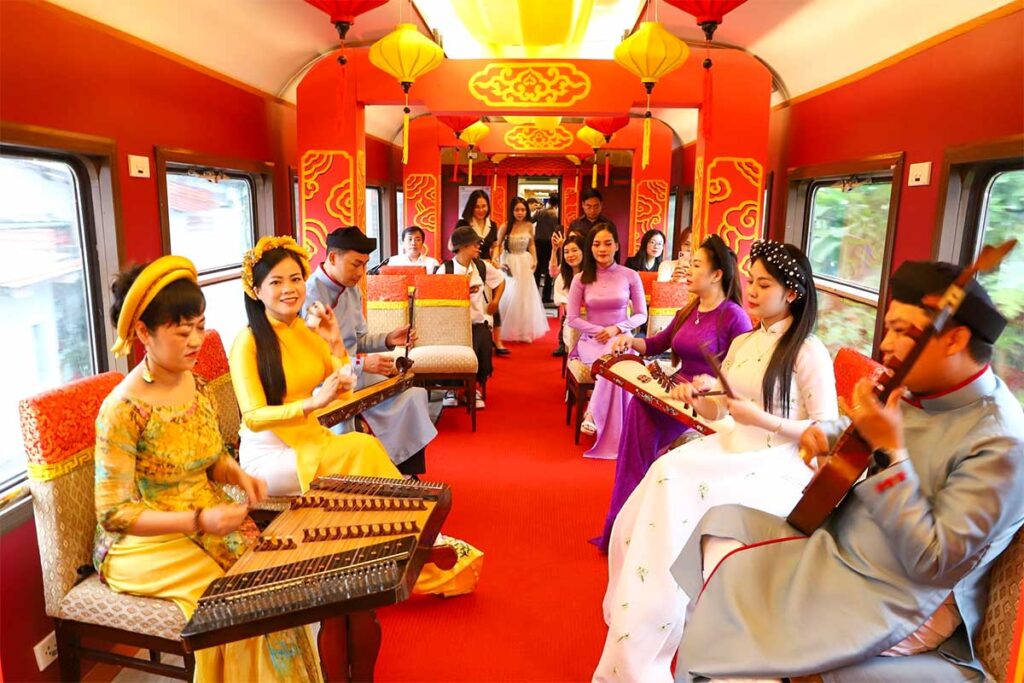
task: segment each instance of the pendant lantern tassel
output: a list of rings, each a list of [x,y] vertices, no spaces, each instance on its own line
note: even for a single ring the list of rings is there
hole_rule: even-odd
[[[473,158],[474,146],[470,144],[469,148],[468,165],[468,175],[467,184],[472,185],[473,179]]]
[[[410,109],[408,103],[408,94],[411,83],[403,81],[402,85],[405,95],[405,105],[403,111],[403,144],[402,161],[403,165],[408,163],[409,153],[409,136],[410,114]]]
[[[604,163],[604,186],[608,188],[609,182],[610,160],[610,153],[606,152]]]
[[[649,164],[650,152],[651,120],[650,101],[651,93],[653,89],[653,83],[644,83],[647,90],[647,107],[644,115],[643,134],[642,151],[641,168],[646,169]]]
[[[453,167],[453,172],[451,182],[457,182],[458,178],[459,158],[459,150],[456,146],[455,153],[455,157]]]
[[[591,187],[595,190],[597,186],[598,170],[598,151],[596,147],[594,150],[594,161],[592,166],[592,170]]]

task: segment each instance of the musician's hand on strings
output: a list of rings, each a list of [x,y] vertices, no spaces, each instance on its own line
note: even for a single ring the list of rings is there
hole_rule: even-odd
[[[379,354],[373,354],[365,357],[363,361],[363,369],[367,372],[380,375],[389,376],[394,375],[396,371],[394,361],[391,357]]]
[[[802,433],[799,443],[799,454],[806,465],[813,470],[817,470],[820,465],[820,461],[816,461],[816,459],[828,454],[830,450],[828,440],[821,428],[816,425],[812,425]]]
[[[385,342],[389,349],[393,349],[399,346],[405,346],[410,332],[410,328],[409,325],[405,325],[394,330],[385,337]],[[415,336],[415,332],[413,332],[413,336]]]
[[[839,406],[851,419],[857,431],[872,449],[885,449],[893,451],[903,448],[902,419],[899,403],[906,390],[902,387],[892,392],[884,405],[875,394],[873,381],[869,378],[863,378],[856,383],[852,395],[852,405],[846,401],[844,397],[839,397]]]
[[[243,472],[241,472],[236,483],[245,493],[250,507],[260,503],[266,499],[268,490],[266,481],[261,478],[251,476]]]
[[[633,350],[633,337],[628,334],[620,334],[613,339],[611,347],[612,352],[618,354],[627,352]]]
[[[777,426],[780,418],[773,416],[762,409],[752,400],[744,398],[727,398],[726,403],[730,414],[736,422],[743,425],[761,427],[770,430]]]
[[[350,390],[356,384],[356,378],[351,372],[350,366],[343,366],[328,376],[322,384],[319,390],[312,398],[314,405],[314,409],[323,408],[332,402],[340,395]],[[348,373],[345,371],[345,367],[349,367]]]
[[[223,504],[203,509],[199,516],[199,527],[202,532],[217,536],[223,536],[239,528],[246,518],[248,510],[247,506],[238,504]]]
[[[671,397],[676,400],[680,400],[690,405],[696,406],[697,401],[703,398],[702,395],[715,389],[716,384],[716,380],[708,375],[702,374],[693,377],[690,382],[683,382],[672,388]]]
[[[601,343],[607,342],[616,336],[621,334],[623,332],[616,326],[612,325],[603,328],[602,330],[593,335],[595,340]]]

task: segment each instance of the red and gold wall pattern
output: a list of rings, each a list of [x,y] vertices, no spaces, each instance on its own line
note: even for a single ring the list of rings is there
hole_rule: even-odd
[[[668,210],[669,188],[668,182],[661,180],[646,179],[634,184],[633,198],[634,206],[631,213],[634,217],[634,225],[631,231],[632,238],[629,253],[635,253],[639,246],[640,240],[645,232],[652,229],[665,231],[667,223],[666,219]]]
[[[708,167],[706,182],[707,208],[705,228],[718,234],[738,255],[742,272],[748,272],[750,245],[760,237],[762,204],[764,189],[764,174],[762,165],[753,159],[736,157],[716,157]],[[695,205],[697,200],[696,192],[701,186],[695,176]],[[700,160],[696,169],[700,170]]]
[[[365,226],[365,153],[359,150],[354,159],[350,153],[339,150],[309,150],[302,157],[300,173],[302,242],[311,251],[311,261],[316,264],[323,260],[326,254],[326,235],[337,227],[351,225]]]
[[[548,107],[567,108],[589,95],[591,87],[590,77],[570,62],[534,62],[528,65],[513,63],[492,63],[471,76],[468,83],[469,93],[476,99],[489,107],[516,107],[529,108],[541,105]]]
[[[521,151],[558,151],[566,149],[572,146],[574,141],[574,136],[569,130],[562,126],[558,126],[552,129],[542,129],[532,125],[519,125],[512,128],[505,133],[504,142],[513,149]]]
[[[439,242],[440,238],[439,223],[439,177],[433,174],[419,173],[410,175],[405,179],[404,200],[406,207],[406,225],[416,225],[423,229],[426,234],[425,245],[427,252],[438,258],[441,252]]]

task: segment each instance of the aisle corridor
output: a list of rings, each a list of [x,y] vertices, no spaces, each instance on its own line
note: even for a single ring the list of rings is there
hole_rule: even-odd
[[[418,597],[379,612],[384,638],[377,671],[379,681],[587,681],[600,653],[605,633],[600,608],[606,577],[606,561],[587,540],[601,531],[614,471],[614,462],[584,460],[565,423],[559,360],[553,357],[555,330],[531,345],[509,344],[513,355],[495,360],[496,372],[488,388],[487,409],[478,415],[478,432],[472,434],[465,410],[446,409],[438,425],[440,435],[428,449],[428,478],[447,481],[453,489],[453,507],[444,531],[474,544],[486,553],[482,580],[476,594],[448,600]]]

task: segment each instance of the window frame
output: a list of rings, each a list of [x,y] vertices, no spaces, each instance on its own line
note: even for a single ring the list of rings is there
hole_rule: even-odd
[[[70,164],[79,185],[79,212],[82,225],[82,250],[89,310],[90,332],[93,336],[93,361],[97,373],[114,370],[124,373],[130,368],[126,358],[116,359],[108,349],[115,333],[106,313],[112,304],[112,295],[104,283],[110,282],[119,269],[124,253],[124,241],[122,227],[117,144],[113,139],[50,128],[0,121],[0,150],[9,155],[52,159]],[[26,497],[0,509],[0,533],[4,533],[27,520],[31,515],[30,499]],[[24,485],[27,479],[27,470],[23,474],[0,483],[0,497]]]
[[[373,185],[367,184],[364,190],[364,204],[367,208],[368,212],[370,203],[365,195],[374,190],[377,194],[377,217],[378,233],[376,237],[378,244],[377,243],[378,264],[388,257],[389,251],[390,241],[389,237],[391,232],[389,226],[385,224],[385,219],[386,213],[384,203],[387,198],[384,185]],[[367,212],[364,227],[363,225],[364,234],[368,234],[366,228],[369,223],[369,216]]]
[[[891,176],[892,181],[879,287],[876,298],[869,289],[852,285],[823,276],[814,275],[815,287],[830,294],[862,304],[873,305],[876,309],[875,324],[872,337],[872,356],[878,358],[878,348],[884,332],[885,303],[889,297],[889,277],[891,273],[896,229],[904,179],[905,153],[898,152],[833,163],[790,168],[787,172],[788,195],[785,217],[785,241],[798,245],[806,253],[809,245],[814,189],[822,184],[853,175],[875,177]]]

